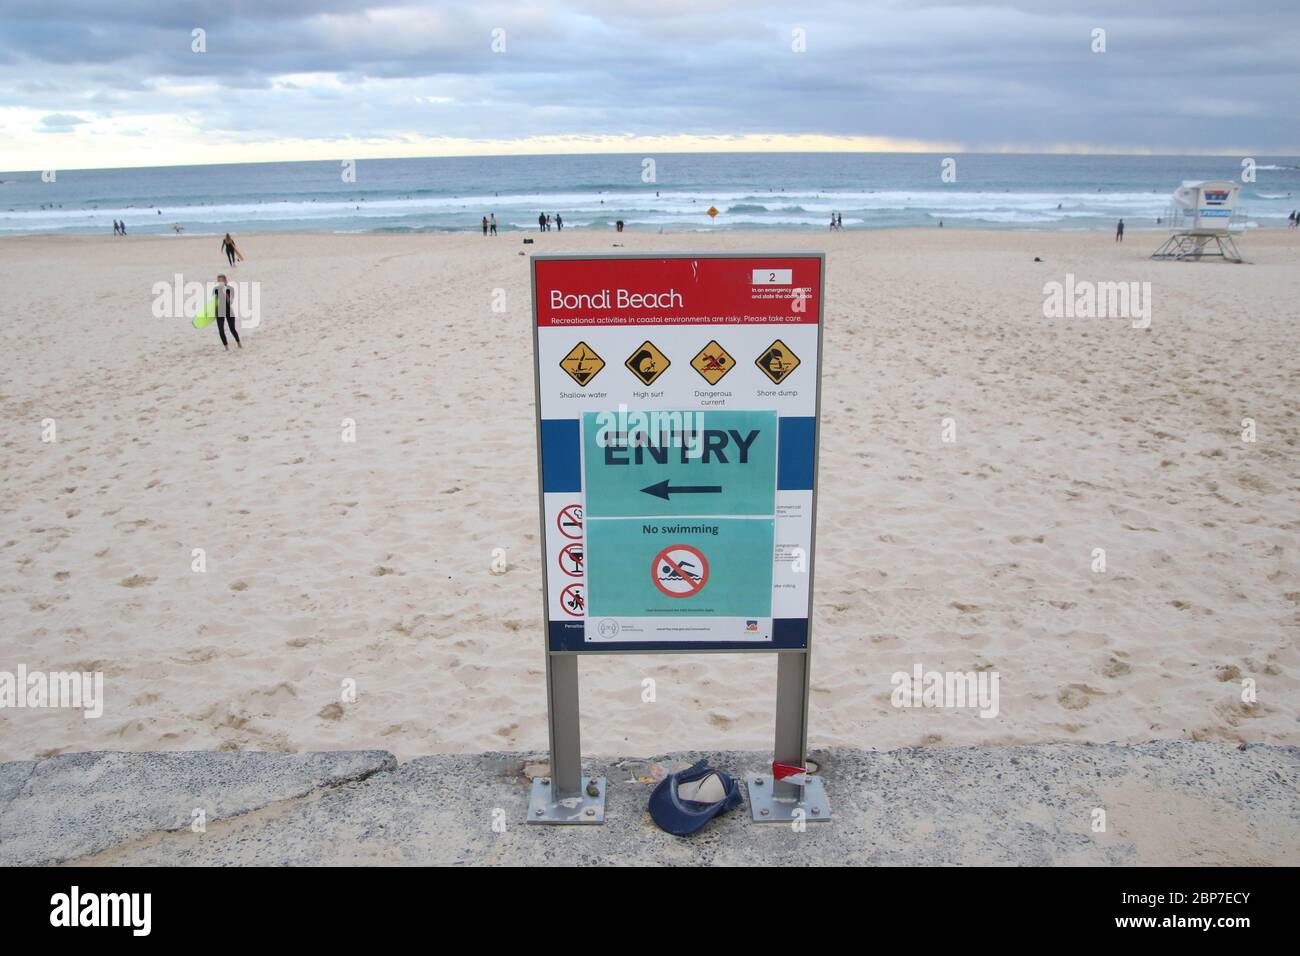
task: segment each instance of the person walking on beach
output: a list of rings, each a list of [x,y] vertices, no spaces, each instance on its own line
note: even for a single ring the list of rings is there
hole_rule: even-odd
[[[491,235],[494,236],[498,235],[496,219],[495,218],[495,214],[493,213],[490,218],[490,222],[489,226]]]
[[[546,215],[543,213],[539,213],[539,219],[538,217],[539,227],[539,232],[544,232],[546,229]]]
[[[485,215],[482,219],[482,232],[484,237],[488,237],[489,224],[488,219]]]
[[[115,237],[121,235],[120,227],[120,223],[115,219],[113,221],[113,233]]]
[[[1124,222],[1121,218],[1118,222],[1115,241],[1122,243],[1124,234]]]
[[[562,231],[563,225],[563,221],[561,215],[557,212],[555,215],[555,223],[557,231]]]
[[[233,300],[233,288],[227,285],[227,275],[221,274],[217,278],[217,285],[213,292],[216,303],[217,323],[220,338],[224,348],[228,351],[228,343],[225,331],[225,327],[228,322],[230,332],[236,342],[238,348],[243,349],[236,327]]]
[[[233,239],[229,233],[226,233],[221,243],[221,249],[226,255],[230,266],[235,267],[237,258],[242,258]]]

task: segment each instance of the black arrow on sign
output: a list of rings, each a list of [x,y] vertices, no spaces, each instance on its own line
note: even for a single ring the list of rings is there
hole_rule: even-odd
[[[640,490],[646,493],[668,501],[670,494],[722,493],[722,487],[717,485],[709,486],[670,486],[669,479],[664,480]]]

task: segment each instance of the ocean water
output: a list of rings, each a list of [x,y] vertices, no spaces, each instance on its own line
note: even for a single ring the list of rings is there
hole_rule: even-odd
[[[1153,227],[1169,206],[1171,192],[1185,179],[1241,179],[1241,157],[955,154],[956,182],[943,183],[939,154],[656,154],[652,181],[646,181],[641,154],[358,160],[354,182],[346,181],[341,161],[330,161],[97,170],[57,170],[49,183],[37,172],[0,173],[0,234],[55,233],[110,234],[112,219],[124,220],[131,234],[172,234],[177,223],[189,234],[268,231],[357,232],[461,232],[478,230],[481,217],[494,212],[501,231],[536,231],[538,212],[561,213],[566,227],[610,229],[619,218],[633,231],[826,229],[832,212],[839,212],[847,229],[914,226],[1052,229],[1111,228],[1121,216],[1131,228]],[[1243,184],[1242,201],[1250,227],[1283,227],[1290,210],[1300,208],[1300,157],[1256,157],[1256,182]],[[711,206],[720,211],[714,220],[705,213]]]

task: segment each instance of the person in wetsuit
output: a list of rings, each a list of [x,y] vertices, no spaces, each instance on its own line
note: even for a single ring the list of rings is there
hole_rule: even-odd
[[[236,246],[231,236],[228,232],[224,237],[221,244],[222,251],[227,255],[229,265],[233,267],[236,263]]]
[[[217,301],[216,313],[219,335],[224,348],[228,351],[228,341],[226,336],[225,327],[228,322],[230,332],[236,342],[238,348],[243,348],[236,327],[235,321],[236,317],[233,302],[233,288],[227,284],[227,275],[220,274],[213,294]]]

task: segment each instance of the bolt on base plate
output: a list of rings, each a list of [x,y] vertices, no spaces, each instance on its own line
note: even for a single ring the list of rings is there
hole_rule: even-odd
[[[589,777],[583,776],[579,793],[556,800],[551,778],[537,778],[533,780],[527,822],[531,824],[561,824],[576,825],[603,824],[605,811],[606,781],[604,777]],[[596,795],[591,795],[592,788],[596,791]]]
[[[753,822],[775,822],[788,823],[796,820],[796,811],[802,811],[802,820],[806,822],[830,821],[831,810],[822,779],[817,776],[810,777],[808,782],[802,789],[802,798],[787,799],[774,795],[772,775],[758,774],[748,774],[746,778]]]

